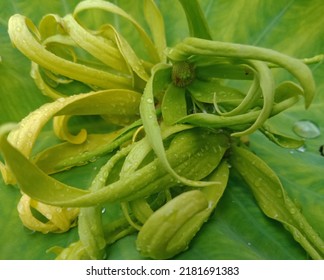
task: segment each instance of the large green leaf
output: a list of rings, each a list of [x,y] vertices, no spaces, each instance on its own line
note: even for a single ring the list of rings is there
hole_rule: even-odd
[[[209,24],[213,39],[223,41],[254,45],[271,48],[299,58],[308,57],[324,52],[324,19],[322,15],[324,5],[322,0],[292,0],[278,1],[246,0],[222,1],[202,0],[200,2]],[[250,191],[237,174],[231,172],[229,184],[214,214],[194,239],[187,251],[177,256],[176,259],[308,259],[307,254],[283,227],[279,223],[267,218],[258,207]],[[317,94],[311,107],[306,111],[301,103],[271,120],[270,124],[280,132],[284,132],[296,137],[293,132],[294,122],[301,120],[310,120],[318,126],[322,133],[315,139],[305,139],[305,146],[298,150],[283,149],[276,146],[260,133],[253,134],[250,138],[250,148],[259,156],[278,174],[284,187],[317,232],[324,238],[324,158],[319,151],[319,147],[324,144],[324,66],[319,63],[311,66],[317,85]],[[50,101],[40,93],[29,75],[30,62],[11,45],[7,32],[7,21],[12,14],[20,13],[30,17],[36,24],[45,13],[57,13],[62,16],[72,11],[77,0],[30,1],[14,0],[12,1],[0,1],[0,54],[2,61],[0,65],[0,124],[10,121],[18,121],[45,102]],[[17,188],[5,185],[0,178],[0,227],[0,259],[46,259],[54,258],[53,254],[45,252],[49,248],[56,245],[65,247],[78,238],[76,228],[65,234],[42,234],[32,232],[22,226],[16,208],[21,193]],[[185,15],[179,3],[172,0],[155,1],[161,9],[165,20],[168,46],[172,46],[188,35],[189,31],[185,21]],[[91,179],[95,176],[96,170],[106,160],[102,158],[91,164],[58,174],[56,178],[70,184],[85,187],[90,185]],[[107,248],[107,257],[113,259],[142,259],[135,247],[135,234],[124,238]],[[143,1],[118,0],[114,1],[128,12],[148,29],[143,16],[142,6]],[[40,136],[40,140],[35,148],[37,150],[56,140],[53,134],[45,129]],[[108,220],[119,214],[117,209],[109,207],[103,215]],[[122,32],[130,41],[136,39],[130,29],[124,28]],[[278,70],[277,75],[278,80],[283,80],[288,75]],[[86,118],[88,125],[102,125],[90,118]]]

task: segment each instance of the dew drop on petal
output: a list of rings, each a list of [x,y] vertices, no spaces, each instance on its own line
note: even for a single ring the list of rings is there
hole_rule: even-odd
[[[295,134],[301,137],[310,139],[313,138],[320,136],[320,130],[317,124],[309,120],[302,120],[295,122],[293,126],[293,130]]]
[[[295,208],[291,208],[289,211],[292,215],[296,214],[296,209]]]
[[[276,196],[279,198],[282,198],[283,196],[283,194],[281,190],[280,190],[276,192]]]
[[[261,178],[257,178],[254,183],[254,186],[258,188],[263,186],[263,179]]]
[[[148,102],[146,103],[152,104],[153,103],[153,99],[149,98],[148,97],[146,101]]]
[[[61,103],[62,103],[66,100],[65,99],[64,97],[60,97],[62,98],[58,98],[57,101]]]

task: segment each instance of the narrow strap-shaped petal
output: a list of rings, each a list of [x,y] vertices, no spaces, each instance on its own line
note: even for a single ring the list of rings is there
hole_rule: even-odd
[[[30,59],[45,68],[75,80],[88,84],[97,86],[101,88],[130,88],[131,84],[128,78],[113,74],[107,72],[69,61],[57,56],[44,48],[35,38],[30,31],[29,28],[35,29],[31,21],[25,17],[18,14],[16,14],[9,19],[8,30],[10,37],[14,45]]]
[[[300,60],[281,53],[274,50],[253,46],[215,41],[205,40],[197,38],[187,38],[170,50],[168,57],[174,61],[178,61],[187,60],[191,55],[206,56],[212,56],[227,57],[260,60],[276,64],[284,68],[297,78],[304,90],[305,104],[306,108],[310,106],[315,94],[315,83],[310,69]]]

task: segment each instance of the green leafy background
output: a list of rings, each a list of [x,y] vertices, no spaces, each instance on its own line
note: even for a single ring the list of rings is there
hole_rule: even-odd
[[[310,57],[324,52],[324,4],[322,0],[286,0],[282,1],[248,0],[200,0],[201,4],[211,29],[213,39],[254,45],[271,48],[296,57]],[[308,259],[307,254],[283,227],[278,223],[269,219],[261,212],[248,188],[233,171],[228,186],[215,212],[192,242],[189,250],[177,256],[176,259]],[[311,65],[317,85],[317,95],[311,107],[306,111],[301,103],[283,114],[272,119],[271,122],[277,130],[295,136],[292,131],[292,126],[297,120],[306,119],[315,122],[321,130],[321,135],[314,139],[306,139],[304,150],[293,150],[278,148],[258,132],[250,137],[251,149],[272,167],[278,174],[285,188],[319,234],[324,238],[324,157],[320,155],[319,148],[324,142],[324,63]],[[42,16],[47,13],[56,13],[62,16],[72,11],[78,0],[54,0],[50,1],[30,0],[0,0],[0,55],[2,59],[0,66],[0,124],[10,121],[17,122],[30,112],[49,100],[39,92],[29,75],[30,62],[11,45],[7,32],[7,21],[12,14],[20,13],[29,17],[37,24]],[[20,196],[19,189],[5,185],[0,178],[0,259],[53,259],[54,255],[45,251],[54,245],[65,246],[78,238],[76,228],[65,234],[41,234],[32,232],[22,226],[17,213],[16,206]],[[161,0],[157,2],[165,18],[168,45],[171,46],[188,35],[185,17],[180,5],[175,0]],[[142,259],[135,248],[136,235],[131,235],[115,243],[107,249],[107,257],[111,259]],[[99,159],[93,165],[81,167],[56,176],[61,180],[79,186],[88,186],[95,172],[95,167],[101,165],[105,159]],[[122,7],[145,26],[142,11],[142,1],[115,0],[114,2]],[[37,149],[53,140],[51,132],[43,131]],[[117,213],[116,208],[107,208],[103,215],[108,219]],[[278,81],[290,77],[278,69],[277,74]],[[124,28],[123,32],[129,40],[134,40],[132,32]]]

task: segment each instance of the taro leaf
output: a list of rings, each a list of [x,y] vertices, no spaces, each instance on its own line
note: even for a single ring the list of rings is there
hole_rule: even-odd
[[[324,20],[322,13],[324,5],[322,0],[305,1],[301,0],[273,1],[222,0],[218,1],[200,1],[207,19],[213,39],[230,42],[242,43],[271,48],[299,58],[310,57],[323,52]],[[283,227],[279,223],[268,218],[261,212],[248,188],[237,175],[231,172],[229,184],[214,214],[194,239],[187,251],[177,256],[176,259],[308,259],[307,254]],[[302,102],[285,113],[275,117],[269,123],[277,132],[296,138],[291,128],[295,122],[302,119],[309,120],[317,124],[321,133],[316,139],[305,139],[305,145],[298,150],[281,148],[277,146],[260,133],[256,133],[250,137],[250,148],[259,156],[277,173],[289,195],[301,210],[312,226],[324,238],[324,182],[323,177],[324,157],[320,155],[319,147],[324,144],[324,82],[324,64],[314,64],[310,66],[313,71],[317,86],[317,96],[308,110],[304,109]],[[7,20],[11,14],[20,13],[30,17],[36,24],[45,13],[57,13],[61,16],[71,12],[77,0],[29,1],[13,0],[0,2],[0,55],[2,59],[0,66],[0,123],[19,120],[48,100],[39,92],[29,76],[30,62],[11,46],[7,32]],[[45,250],[55,245],[66,246],[78,238],[75,229],[65,234],[50,234],[44,235],[31,232],[23,227],[18,217],[16,206],[20,195],[18,189],[4,185],[0,178],[0,213],[0,259],[44,259],[53,258],[54,254],[46,254]],[[190,33],[185,21],[185,15],[179,3],[172,0],[155,1],[161,9],[165,21],[168,47],[174,45]],[[89,185],[99,166],[104,163],[105,159],[99,159],[91,165],[75,168],[54,176],[66,183],[83,187]],[[138,259],[142,258],[135,248],[136,235],[131,235],[111,245],[107,250],[107,257],[114,259]],[[115,2],[126,10],[149,30],[145,20],[141,1],[120,0]],[[35,149],[48,143],[53,143],[53,135],[44,131]],[[121,214],[116,206],[105,211],[105,221]],[[135,40],[133,30],[126,28],[122,33],[128,40]],[[280,82],[290,75],[278,70],[277,78]],[[92,125],[102,125],[93,120]]]

